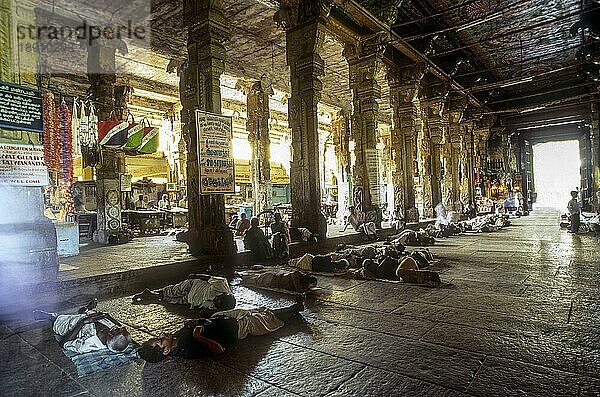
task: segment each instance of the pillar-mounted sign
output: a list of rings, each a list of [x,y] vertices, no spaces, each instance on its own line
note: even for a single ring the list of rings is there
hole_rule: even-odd
[[[224,194],[235,193],[235,178],[234,163],[232,141],[233,136],[232,125],[232,118],[216,114],[196,110],[196,125],[198,132],[198,149],[197,147],[200,182],[200,194]]]

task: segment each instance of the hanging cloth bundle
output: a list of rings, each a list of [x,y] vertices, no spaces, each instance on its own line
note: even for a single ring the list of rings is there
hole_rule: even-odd
[[[99,149],[97,131],[98,122],[93,104],[89,103],[87,105],[89,111],[89,116],[86,112],[86,104],[81,103],[81,108],[82,112],[78,130],[78,135],[81,147],[82,159],[83,167],[95,167],[99,161]]]
[[[81,120],[84,115],[83,108],[83,104],[76,96],[73,101],[73,110],[71,116],[72,145],[72,156],[74,157],[81,156],[81,149],[79,135],[79,127]]]

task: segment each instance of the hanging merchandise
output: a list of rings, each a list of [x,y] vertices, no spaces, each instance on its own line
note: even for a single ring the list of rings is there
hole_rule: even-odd
[[[73,168],[72,145],[73,134],[71,129],[72,125],[71,115],[68,106],[63,99],[60,106],[60,129],[61,167],[61,179],[66,183],[71,183],[73,179]]]
[[[135,150],[141,145],[144,134],[144,123],[145,117],[142,123],[135,123],[132,113],[128,113],[127,120],[131,117],[131,123],[129,123],[128,128],[127,141],[123,149],[130,150]]]
[[[92,103],[87,104],[87,109],[89,109],[89,116],[86,112],[86,104],[82,103],[81,105],[82,115],[79,125],[78,134],[81,146],[82,160],[83,167],[93,167],[97,165],[99,161],[99,150],[97,130],[98,126],[98,122],[94,107]]]
[[[57,111],[53,93],[47,93],[43,95],[44,113],[44,132],[43,136],[44,156],[47,167],[52,180],[55,174],[59,172],[60,166],[60,158],[59,143],[60,141]]]
[[[117,120],[115,115],[112,111],[109,117],[111,119],[109,120],[98,121],[98,135],[101,146],[113,148],[123,148],[127,142],[129,122],[125,121],[121,121]]]
[[[83,108],[83,104],[76,96],[73,101],[73,110],[71,116],[72,145],[72,156],[74,157],[81,156],[81,150],[79,136],[79,127],[82,119],[84,115]]]
[[[144,126],[144,135],[141,143],[138,149],[138,153],[147,154],[153,153],[157,151],[159,146],[159,135],[160,129],[157,127],[152,127],[147,119],[145,119],[145,123],[147,123],[147,126]]]

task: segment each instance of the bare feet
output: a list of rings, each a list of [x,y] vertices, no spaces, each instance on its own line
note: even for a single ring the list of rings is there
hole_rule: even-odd
[[[133,296],[132,299],[132,303],[145,303],[156,302],[160,300],[160,296],[159,294],[148,289],[146,289],[140,293]]]

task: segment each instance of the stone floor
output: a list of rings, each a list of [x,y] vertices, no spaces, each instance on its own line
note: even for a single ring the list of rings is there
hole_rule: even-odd
[[[468,234],[439,241],[431,250],[441,259],[436,265],[445,285],[437,289],[398,284],[319,277],[321,290],[309,298],[303,316],[274,334],[243,340],[218,358],[190,361],[175,359],[156,364],[146,364],[139,361],[79,379],[71,362],[62,353],[49,330],[34,324],[28,314],[0,324],[1,346],[0,382],[5,396],[303,396],[458,396],[462,395],[503,396],[600,395],[600,250],[598,237],[571,235],[557,227],[558,212],[539,210],[530,216],[514,220],[512,226],[496,233]],[[141,341],[161,330],[176,330],[182,319],[194,315],[189,309],[159,305],[133,306],[129,296],[101,301],[99,306],[127,324],[135,338]],[[278,306],[290,301],[289,295],[258,293],[237,285],[233,287],[239,302]],[[72,309],[82,302],[72,302]]]

